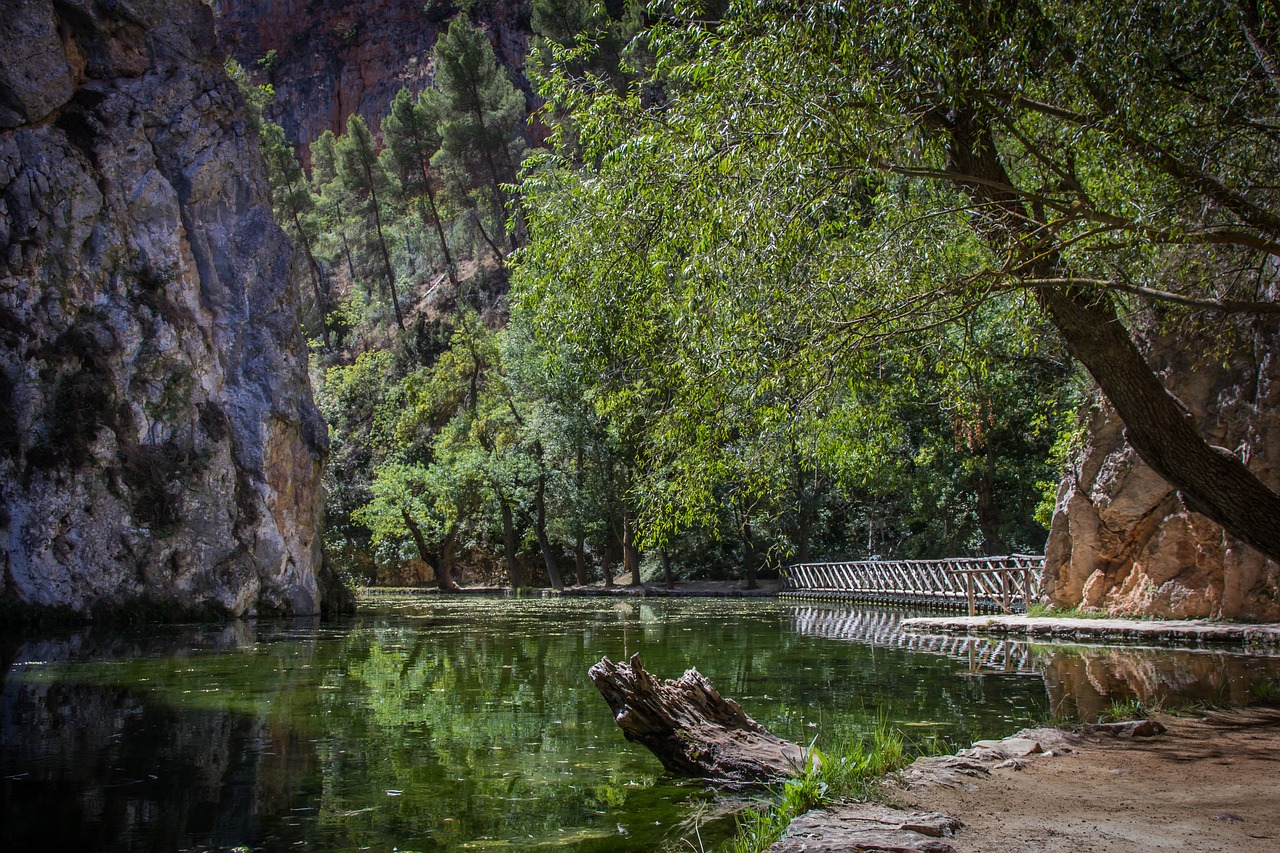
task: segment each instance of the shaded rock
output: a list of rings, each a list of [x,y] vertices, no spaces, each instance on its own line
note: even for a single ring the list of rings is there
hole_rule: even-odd
[[[35,0],[9,5],[0,20],[0,373],[0,594],[25,603],[87,612],[139,602],[187,611],[230,615],[318,613],[322,466],[327,452],[326,428],[311,398],[290,243],[272,220],[265,169],[237,89],[226,76],[215,42],[212,11],[201,0],[131,0],[127,3]]]
[[[734,700],[723,698],[703,675],[691,668],[676,680],[658,680],[644,670],[638,653],[630,658],[630,665],[613,663],[606,657],[590,668],[589,675],[610,707],[626,738],[651,750],[669,771],[677,774],[741,782],[766,782],[802,774],[809,758],[801,746],[778,738],[748,716]]]
[[[1127,721],[1108,723],[1090,724],[1083,727],[1086,732],[1126,738],[1139,737],[1150,737],[1164,734],[1167,730],[1161,723],[1150,719],[1146,720]]]

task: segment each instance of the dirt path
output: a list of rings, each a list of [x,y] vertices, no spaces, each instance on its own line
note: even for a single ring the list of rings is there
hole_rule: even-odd
[[[1207,720],[1161,719],[1169,731],[1157,737],[1125,739],[1088,735],[1066,755],[1030,760],[1023,769],[1002,768],[959,787],[933,785],[902,792],[902,805],[956,816],[965,826],[948,842],[957,851],[1058,851],[1074,853],[1133,851],[1218,851],[1225,853],[1274,853],[1280,849],[1280,712],[1217,713]]]
[[[984,741],[956,755],[922,759],[902,773],[898,784],[888,791],[891,808],[867,803],[811,812],[794,821],[772,853],[833,853],[837,851],[866,850],[930,853],[1154,853],[1161,850],[1202,853],[1273,853],[1280,850],[1280,709],[1217,713],[1205,719],[1160,718],[1168,731],[1154,737],[1123,738],[1098,734],[1070,734],[1050,729],[1031,730],[1001,741]]]

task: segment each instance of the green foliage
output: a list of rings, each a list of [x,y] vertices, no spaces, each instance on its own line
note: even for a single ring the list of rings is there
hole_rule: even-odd
[[[933,286],[985,251],[966,228],[935,229],[928,245],[888,239],[914,224],[885,203],[892,198],[933,203],[940,194],[904,180],[839,179],[823,161],[831,145],[779,144],[771,100],[752,88],[760,69],[711,73],[710,37],[694,22],[657,36],[655,83],[684,96],[650,109],[639,89],[605,93],[576,80],[565,63],[549,69],[548,96],[563,97],[585,165],[562,153],[531,156],[521,185],[530,240],[516,267],[514,322],[528,324],[539,346],[565,340],[600,380],[599,410],[623,413],[637,452],[633,490],[647,543],[660,545],[693,526],[749,540],[751,530],[790,527],[791,553],[807,554],[819,483],[837,484],[843,503],[864,504],[854,523],[869,529],[867,553],[885,547],[906,555],[1041,548],[1043,533],[1028,522],[1039,495],[1032,484],[1053,475],[1045,462],[1070,378],[1060,355],[1031,331],[1038,323],[1017,295],[995,297],[977,311],[962,290],[951,296]],[[852,265],[872,248],[875,267]],[[709,52],[686,61],[684,50]]]
[[[503,186],[514,180],[523,144],[517,135],[525,116],[525,99],[500,68],[486,34],[461,16],[455,18],[435,48],[436,86],[439,92],[436,128],[440,137],[439,149],[430,162],[443,173],[455,204],[468,211],[485,241],[500,259],[504,253],[500,246],[506,242],[506,192]]]
[[[907,747],[900,733],[882,722],[872,731],[870,741],[859,741],[830,755],[818,754],[818,761],[802,776],[786,782],[774,794],[770,803],[763,808],[747,809],[739,819],[737,834],[722,848],[729,853],[759,853],[778,841],[792,820],[804,813],[825,804],[851,799],[864,800],[873,798],[883,777],[909,763]]]
[[[267,109],[274,100],[274,88],[269,84],[255,84],[248,71],[232,58],[228,57],[224,63],[224,70],[237,88],[245,102],[247,115],[250,125],[256,130],[260,129]]]
[[[1148,719],[1156,709],[1151,708],[1145,703],[1136,699],[1127,699],[1123,700],[1113,700],[1105,711],[1099,714],[1097,722],[1102,723],[1114,723]]]
[[[646,16],[637,4],[539,0],[530,13],[538,35],[528,66],[546,103],[551,146],[521,159],[524,98],[497,62],[485,32],[459,14],[437,46],[435,89],[398,94],[383,125],[385,149],[370,167],[368,127],[319,138],[312,151],[311,217],[320,266],[368,287],[364,316],[349,298],[338,328],[397,354],[376,406],[386,424],[356,432],[386,437],[370,460],[463,470],[479,496],[457,528],[472,548],[525,553],[610,563],[633,547],[663,549],[688,571],[735,573],[823,555],[935,556],[1042,549],[1060,469],[1080,447],[1088,378],[1073,364],[1044,307],[1046,292],[1090,292],[1130,321],[1168,332],[1188,325],[1190,308],[1250,309],[1270,232],[1266,177],[1274,172],[1273,140],[1243,116],[1266,114],[1273,94],[1234,13],[1183,1],[1126,14],[1098,5],[984,6],[964,3],[664,4]],[[454,285],[417,307],[436,324],[424,338],[377,342],[381,290],[422,293],[441,269]],[[998,184],[1022,205],[1015,223],[973,194],[988,179],[959,172],[962,112],[983,149],[999,153]],[[513,293],[502,301],[509,261]]]

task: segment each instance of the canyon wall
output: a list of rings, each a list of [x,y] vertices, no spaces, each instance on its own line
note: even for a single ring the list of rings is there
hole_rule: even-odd
[[[1048,596],[1054,604],[1065,607],[1083,606],[1119,615],[1147,615],[1174,618],[1208,617],[1261,621],[1280,620],[1280,565],[1224,533],[1220,526],[1187,508],[1175,490],[1143,463],[1124,438],[1124,425],[1105,401],[1095,400],[1086,412],[1086,431],[1059,490],[1046,552]],[[1148,341],[1148,358],[1210,442],[1222,452],[1238,455],[1271,489],[1280,490],[1280,324],[1273,319],[1208,321],[1168,330]]]
[[[416,93],[426,88],[434,77],[430,52],[461,4],[438,0],[213,0],[222,48],[261,81],[274,83],[277,101],[267,112],[306,156],[306,147],[326,130],[342,133],[348,116],[357,112],[376,130],[399,89],[406,87]],[[481,0],[470,5],[472,19],[487,31],[500,63],[508,69],[514,83],[532,99],[523,71],[530,35],[530,0]]]
[[[326,428],[312,401],[292,270],[293,248],[272,219],[264,166],[238,91],[224,73],[211,7],[197,0],[33,0],[7,6],[0,24],[0,457],[0,598],[88,613],[135,604],[232,615],[316,613],[320,606],[321,471],[327,449]]]

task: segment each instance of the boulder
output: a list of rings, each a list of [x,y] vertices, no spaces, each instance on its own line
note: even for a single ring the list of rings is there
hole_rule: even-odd
[[[1280,565],[1225,533],[1219,525],[1188,509],[1176,491],[1144,463],[1125,439],[1124,425],[1106,401],[1096,396],[1087,412],[1082,445],[1074,455],[1060,487],[1046,550],[1046,595],[1051,603],[1068,609],[1081,606],[1114,615],[1280,621]],[[1181,319],[1181,327],[1158,317],[1145,319],[1145,326],[1164,330],[1147,338],[1146,355],[1172,395],[1180,400],[1211,445],[1241,458],[1266,485],[1280,491],[1280,329],[1274,317],[1247,323],[1228,318]]]

